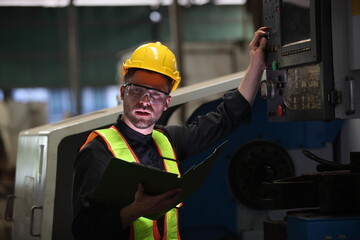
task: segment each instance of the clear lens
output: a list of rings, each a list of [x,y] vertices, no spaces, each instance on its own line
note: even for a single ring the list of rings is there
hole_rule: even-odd
[[[148,101],[152,104],[156,104],[164,102],[168,96],[166,93],[159,90],[154,89],[143,86],[130,83],[128,83],[124,85],[127,89],[127,95],[131,96],[133,99],[137,100],[141,100],[146,96],[148,97]]]

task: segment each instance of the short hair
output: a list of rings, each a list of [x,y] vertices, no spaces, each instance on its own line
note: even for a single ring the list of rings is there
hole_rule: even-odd
[[[136,71],[141,70],[146,71],[151,73],[155,73],[163,75],[167,80],[168,84],[167,83],[169,91],[169,92],[171,91],[173,83],[174,80],[170,77],[154,71],[144,69],[136,68],[129,68],[127,71],[127,72],[124,77],[124,83],[130,82],[129,81],[129,79],[134,75]]]

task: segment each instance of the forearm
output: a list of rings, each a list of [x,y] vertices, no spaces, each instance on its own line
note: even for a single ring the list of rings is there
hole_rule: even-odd
[[[249,103],[251,106],[253,103],[260,85],[261,79],[263,73],[263,69],[258,67],[259,66],[249,66],[244,77],[239,86],[238,89],[240,93]]]
[[[211,109],[212,111],[204,115],[199,115],[194,122],[181,126],[166,126],[162,128],[169,136],[174,146],[178,159],[182,160],[192,156],[204,150],[219,141],[225,138],[239,127],[241,123],[248,122],[251,118],[251,109],[249,103],[245,97],[236,90],[225,93],[221,103],[216,109]]]
[[[256,96],[260,83],[261,78],[265,67],[265,57],[264,50],[266,46],[266,38],[264,37],[268,28],[266,27],[261,27],[254,33],[254,37],[252,41],[251,41],[249,45],[250,53],[250,64],[247,70],[244,78],[240,84],[238,90],[250,104],[252,104]]]

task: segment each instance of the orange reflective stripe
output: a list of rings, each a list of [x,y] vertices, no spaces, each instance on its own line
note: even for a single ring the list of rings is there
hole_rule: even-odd
[[[155,130],[154,130],[152,134],[152,136],[154,140],[158,150],[161,156],[164,157],[163,160],[164,165],[167,172],[175,173],[176,174],[180,177],[180,173],[179,169],[178,164],[176,161],[176,155],[169,140],[168,139],[162,132]]]
[[[91,141],[99,135],[95,134],[97,133],[91,132],[88,136],[84,144],[80,147],[79,151],[81,151],[85,146],[86,145]]]
[[[122,155],[123,155],[123,151],[130,151],[133,158],[135,159],[131,159],[136,161],[134,162],[140,163],[139,159],[138,158],[135,154],[132,149],[129,145],[125,138],[118,129],[114,126],[113,126],[109,129],[111,129],[115,132],[121,137],[121,141],[122,145],[121,144],[117,144],[114,146],[112,146],[116,154],[115,156],[121,159]],[[123,143],[124,144],[126,144],[126,148],[124,149]],[[118,140],[120,140],[119,138]]]
[[[167,172],[176,173],[180,178],[180,173],[175,153],[170,142],[164,133],[154,130],[152,136],[155,142],[157,147],[160,154],[163,158],[164,165]],[[174,208],[167,212],[164,216],[164,234],[162,240],[171,240],[180,239],[178,224],[178,209]],[[180,204],[177,206],[181,206],[181,202]]]
[[[178,214],[178,209],[174,208],[173,208],[165,215],[165,219],[164,226],[165,232],[163,238],[163,240],[171,240],[180,239],[179,227],[177,223],[178,223],[178,218],[179,212]],[[172,212],[172,214],[169,214],[169,212]]]
[[[103,138],[107,145],[109,150],[112,152],[113,156],[125,161],[130,162],[139,162],[138,158],[130,147],[123,135],[114,127],[113,127],[106,129],[96,130],[95,132]]]
[[[158,228],[157,222],[155,219],[153,222],[153,235],[154,239],[158,240],[157,239],[161,240],[161,236]]]
[[[95,130],[97,131],[93,131],[102,137],[106,144],[108,149],[112,154],[114,157],[115,155],[115,154],[112,148],[111,144],[108,140],[105,135],[106,135],[104,131],[100,130]]]
[[[134,232],[134,227],[132,223],[130,226],[130,233],[129,240],[134,240],[135,239]]]
[[[165,134],[160,131],[156,130],[155,129],[152,133],[152,136],[155,141],[157,144],[159,151],[160,149],[161,156],[166,157],[164,158],[176,159],[176,156],[171,144]]]

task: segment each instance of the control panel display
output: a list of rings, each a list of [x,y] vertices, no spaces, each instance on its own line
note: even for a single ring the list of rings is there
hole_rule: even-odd
[[[310,41],[311,37],[310,28],[310,0],[306,0],[300,1],[295,2],[291,0],[282,0],[282,7],[281,15],[282,21],[281,20],[282,35],[282,46],[289,44],[298,43],[302,41]]]

